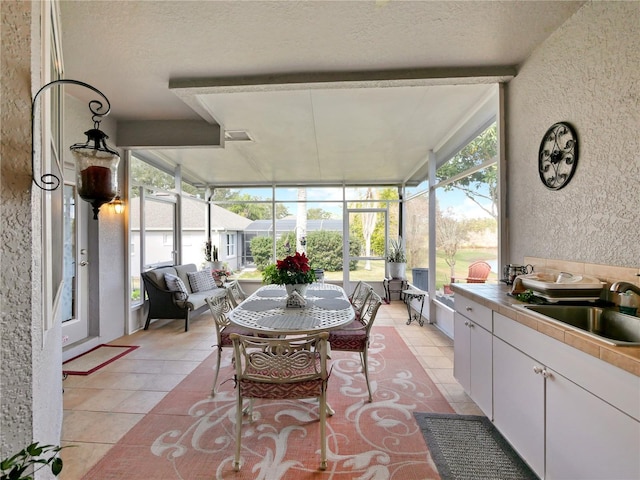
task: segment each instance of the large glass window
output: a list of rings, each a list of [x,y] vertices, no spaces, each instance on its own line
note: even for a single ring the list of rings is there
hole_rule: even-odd
[[[407,279],[415,286],[423,290],[428,290],[429,241],[429,205],[428,192],[425,185],[422,186],[426,188],[412,190],[413,195],[405,203],[405,215],[404,220],[405,226],[404,230],[407,259]]]
[[[451,283],[477,281],[474,274],[477,262],[486,262],[492,268],[485,281],[493,281],[497,279],[498,237],[497,135],[494,123],[437,170],[436,209],[436,278],[437,298],[445,303],[452,303]]]
[[[176,251],[174,247],[175,243],[175,203],[173,198],[161,197],[153,195],[145,195],[142,212],[144,220],[144,230],[143,234],[144,244],[144,269],[155,268],[174,264]]]
[[[212,195],[211,232],[212,244],[219,249],[219,258],[225,269],[234,273],[236,278],[261,280],[261,268],[266,265],[272,256],[273,248],[272,234],[273,230],[273,189],[268,187],[225,188],[215,188]],[[289,213],[276,207],[276,216],[281,219]],[[235,236],[234,244],[229,246],[229,236]]]
[[[148,164],[132,155],[130,165],[131,188],[130,193],[130,240],[131,244],[130,259],[130,283],[131,301],[135,304],[141,302],[141,271],[165,265],[172,265],[178,261],[178,254],[177,242],[180,237],[176,229],[176,219],[177,195],[171,192],[175,187],[175,180],[171,175]],[[203,236],[204,214],[198,224],[201,239]],[[181,249],[183,254],[191,255],[188,249]],[[203,262],[199,260],[197,264]]]
[[[201,199],[187,195],[183,195],[181,203],[181,229],[182,249],[180,253],[181,263],[185,264],[192,263],[200,268],[204,264],[205,260],[204,247],[208,238],[206,226],[207,207],[207,202]]]
[[[235,257],[236,255],[236,234],[229,233],[227,234],[226,235],[226,253],[227,257]]]

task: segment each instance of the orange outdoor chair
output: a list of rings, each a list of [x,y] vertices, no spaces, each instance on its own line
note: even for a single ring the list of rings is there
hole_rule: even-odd
[[[485,283],[488,277],[491,270],[491,266],[487,262],[483,261],[476,261],[469,266],[468,271],[468,275],[464,280],[468,283]],[[453,278],[452,281],[456,281]]]
[[[485,283],[488,277],[491,270],[491,266],[487,262],[483,261],[478,261],[473,263],[469,266],[468,273],[466,280],[467,283]]]

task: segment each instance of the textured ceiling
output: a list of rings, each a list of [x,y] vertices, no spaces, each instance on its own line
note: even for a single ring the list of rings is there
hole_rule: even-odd
[[[60,1],[65,76],[90,83],[106,93],[112,104],[112,115],[117,121],[200,120],[221,124],[223,130],[248,130],[255,141],[248,143],[227,143],[224,147],[165,149],[145,152],[147,157],[166,167],[182,165],[184,177],[192,182],[213,183],[398,182],[408,180],[423,167],[429,151],[442,144],[487,94],[491,81],[507,80],[530,53],[580,7],[583,2],[557,1],[390,1]]]

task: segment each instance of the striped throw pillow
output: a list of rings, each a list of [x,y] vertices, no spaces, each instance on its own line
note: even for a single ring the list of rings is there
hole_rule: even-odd
[[[187,275],[193,293],[215,289],[218,288],[213,277],[211,271],[206,270],[202,270],[197,272],[188,272]]]
[[[185,284],[180,278],[175,275],[165,273],[164,277],[166,285],[168,290],[174,292],[174,296],[176,300],[181,301],[187,300],[188,296],[188,292]]]

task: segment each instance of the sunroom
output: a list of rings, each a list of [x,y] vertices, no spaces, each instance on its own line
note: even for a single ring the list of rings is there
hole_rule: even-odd
[[[288,250],[307,253],[313,268],[324,270],[324,280],[345,285],[348,292],[360,279],[372,283],[382,295],[384,278],[391,278],[386,261],[390,242],[400,240],[406,251],[405,289],[414,286],[429,292],[424,317],[452,336],[452,297],[449,282],[464,279],[470,263],[483,260],[493,265],[489,281],[498,281],[499,190],[498,185],[499,143],[498,139],[499,85],[473,85],[452,87],[386,87],[382,93],[377,89],[305,90],[305,100],[295,100],[301,92],[260,93],[260,110],[269,112],[269,128],[259,129],[268,118],[259,118],[260,112],[246,111],[230,124],[249,123],[240,141],[227,132],[223,149],[131,149],[130,154],[130,286],[134,326],[144,312],[139,272],[156,267],[186,263],[204,266],[204,243],[211,240],[224,267],[250,292],[260,285],[262,268]],[[406,119],[406,104],[416,104],[411,118],[427,117],[436,107],[433,98],[456,98],[447,106],[448,116],[423,134]],[[245,96],[210,94],[197,103],[208,105],[211,112],[242,109],[234,106]],[[286,125],[297,123],[296,135],[307,130],[322,132],[279,151],[276,146],[287,139]],[[359,139],[338,133],[348,127],[334,119],[340,117],[357,126]],[[309,127],[299,126],[317,103],[327,112],[308,121]],[[278,179],[270,184],[257,182],[267,169]],[[350,140],[351,146],[343,151],[339,145]],[[252,171],[249,160],[260,163]],[[431,245],[429,231],[436,232]]]
[[[56,444],[63,418],[59,374],[63,360],[142,328],[144,315],[138,272],[168,262],[204,264],[203,241],[214,240],[230,269],[246,285],[260,285],[260,274],[251,237],[267,238],[269,261],[279,255],[279,240],[310,250],[319,232],[341,235],[340,264],[322,266],[328,280],[349,289],[358,278],[370,278],[380,292],[386,275],[385,249],[401,236],[407,251],[406,279],[430,294],[424,317],[446,333],[450,284],[464,281],[473,260],[486,262],[492,268],[486,282],[497,283],[505,263],[537,263],[563,270],[589,272],[610,283],[621,279],[638,285],[638,205],[637,120],[637,5],[632,2],[337,2],[326,17],[311,14],[326,2],[201,2],[203,27],[191,30],[202,38],[183,53],[188,67],[177,73],[171,59],[177,50],[170,34],[187,31],[180,2],[68,2],[2,2],[3,71],[16,73],[3,76],[3,274],[4,428],[16,447],[36,438]],[[357,118],[382,123],[385,130],[370,142],[381,156],[368,154],[348,115],[336,116],[320,130],[308,132],[309,121],[289,120],[274,148],[288,152],[302,142],[293,127],[307,125],[307,135],[319,139],[312,156],[252,154],[251,148],[265,142],[257,126],[231,118],[252,108],[251,117],[270,125],[285,113],[289,91],[304,92],[319,117],[328,104],[309,100],[332,83],[331,95],[355,90],[364,96],[376,89],[391,96],[396,89],[457,89],[474,92],[464,109],[421,110],[420,102],[405,96],[403,124],[378,113]],[[30,131],[29,104],[37,90],[55,78],[75,78],[98,87],[112,101],[112,112],[100,125],[120,152],[119,193],[125,205],[121,215],[112,204],[103,206],[97,222],[75,192],[73,164],[66,151],[91,124],[87,106],[92,94],[69,85],[42,97],[35,132]],[[570,186],[559,191],[548,190],[540,181],[536,160],[541,138],[550,125],[562,120],[575,125],[583,154]],[[285,10],[303,42],[278,44],[266,52],[265,36],[291,32],[276,21],[276,4]],[[32,177],[49,172],[58,173],[65,187],[49,194],[32,187]],[[322,135],[350,133],[333,152],[323,149]],[[276,109],[257,116],[263,98],[281,97]],[[225,104],[239,89],[251,94],[245,106]],[[485,139],[496,143],[474,158],[474,149]],[[71,228],[65,245],[62,217],[65,207]],[[412,151],[407,158],[388,148],[393,143]],[[622,368],[636,368],[637,360],[626,353]],[[241,42],[250,31],[257,38],[249,45]],[[383,36],[377,27],[396,19]],[[468,201],[461,188],[477,187]],[[192,165],[187,157],[193,152],[203,157]],[[436,15],[450,8],[465,15]],[[439,31],[440,21],[455,34]],[[344,109],[358,98],[342,99]],[[215,65],[205,72],[205,63],[215,58]],[[241,12],[250,5],[267,9]],[[70,247],[72,256],[55,255]],[[358,249],[348,248],[353,236]],[[419,144],[408,145],[405,134]],[[154,174],[147,178],[136,167]]]

